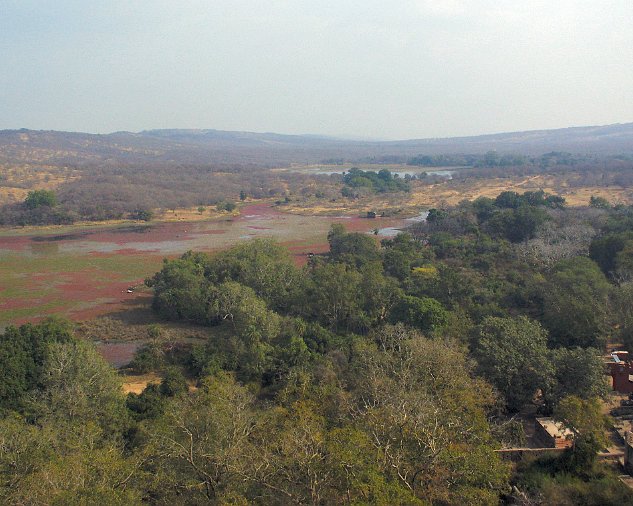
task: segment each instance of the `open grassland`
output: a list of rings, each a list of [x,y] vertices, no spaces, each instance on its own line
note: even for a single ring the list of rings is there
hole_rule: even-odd
[[[568,205],[573,206],[588,206],[591,195],[604,197],[613,204],[633,204],[633,189],[614,186],[610,187],[594,186],[573,186],[567,177],[544,175],[537,175],[522,178],[470,179],[463,181],[453,180],[428,186],[416,185],[411,194],[411,198],[407,201],[407,205],[427,207],[439,207],[443,205],[454,205],[463,200],[471,200],[481,197],[495,198],[498,194],[504,191],[515,191],[519,193],[530,191],[543,190],[548,193],[564,196]]]
[[[587,206],[591,196],[599,196],[614,204],[633,204],[633,189],[619,186],[584,186],[574,184],[574,179],[567,176],[535,175],[526,177],[483,179],[455,179],[429,184],[413,181],[410,193],[364,195],[356,199],[338,197],[329,200],[319,199],[313,196],[295,199],[283,208],[290,212],[305,215],[363,214],[369,211],[384,212],[388,215],[399,216],[413,215],[422,209],[437,208],[455,205],[464,200],[473,200],[479,197],[493,198],[505,191],[514,191],[519,193],[542,190],[548,193],[563,196],[569,206]]]

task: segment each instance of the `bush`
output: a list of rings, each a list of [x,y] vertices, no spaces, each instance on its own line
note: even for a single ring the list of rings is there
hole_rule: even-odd
[[[150,343],[140,347],[136,352],[132,361],[130,362],[129,367],[135,372],[141,374],[147,373],[161,368],[164,362],[163,352],[159,344]]]
[[[41,207],[54,207],[58,204],[56,195],[53,191],[49,190],[35,190],[28,193],[26,198],[24,202],[25,206],[29,209],[35,209]]]
[[[231,212],[236,208],[236,204],[232,202],[228,201],[221,201],[216,205],[216,209],[219,211],[224,211]]]

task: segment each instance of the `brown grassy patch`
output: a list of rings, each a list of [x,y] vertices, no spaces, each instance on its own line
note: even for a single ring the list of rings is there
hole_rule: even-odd
[[[569,206],[585,206],[589,204],[589,200],[592,195],[604,197],[611,203],[618,203],[629,204],[633,203],[633,190],[620,187],[574,187],[569,185],[567,179],[546,175],[537,175],[525,178],[468,180],[464,182],[450,181],[429,186],[416,186],[412,192],[411,197],[407,203],[409,205],[425,207],[438,207],[444,205],[455,205],[464,200],[473,200],[479,197],[485,197],[494,198],[504,191],[513,191],[520,193],[531,191],[543,190],[548,193],[564,196]]]
[[[141,375],[124,375],[122,387],[125,394],[132,393],[139,394],[150,384],[159,384],[163,378],[154,372]]]
[[[20,165],[16,165],[0,164],[0,205],[9,203],[22,202],[29,191],[39,189],[45,189],[50,190],[59,187],[61,184],[75,180],[79,178],[79,172],[72,169],[43,165],[32,165],[28,164]]]
[[[202,212],[198,211],[198,206],[193,207],[164,210],[157,213],[156,220],[170,222],[183,222],[202,221],[221,218],[224,217],[228,218],[239,215],[239,211],[237,209],[233,212],[222,212],[216,210],[215,206],[204,206],[204,210]]]

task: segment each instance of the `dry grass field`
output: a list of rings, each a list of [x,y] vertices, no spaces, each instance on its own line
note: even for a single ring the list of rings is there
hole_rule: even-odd
[[[67,168],[62,168],[44,165],[40,166],[36,166],[29,164],[22,165],[6,164],[0,164],[0,205],[8,204],[23,201],[29,191],[39,189],[54,189],[65,183],[70,182],[79,178],[79,171]]]
[[[172,222],[193,222],[224,218],[230,218],[239,215],[239,209],[232,212],[222,211],[217,211],[214,206],[203,206],[201,210],[197,207],[182,208],[163,210],[159,211],[154,218],[159,221]]]
[[[363,214],[368,211],[386,212],[392,215],[404,216],[417,213],[421,209],[453,206],[464,200],[473,200],[479,197],[493,198],[505,191],[514,191],[519,193],[542,190],[548,193],[563,196],[569,206],[587,206],[591,196],[599,196],[614,204],[633,204],[633,188],[593,186],[573,186],[567,177],[544,175],[536,175],[522,178],[467,179],[463,181],[451,180],[428,185],[413,181],[410,193],[368,195],[354,200],[338,197],[334,201],[314,198],[296,200],[283,207],[288,212],[305,215]]]
[[[603,197],[613,204],[633,204],[633,189],[618,187],[578,187],[569,185],[565,178],[546,175],[538,175],[525,178],[501,179],[470,179],[465,182],[450,181],[429,186],[415,186],[411,194],[411,198],[407,201],[408,205],[427,207],[439,207],[443,205],[455,205],[463,200],[472,200],[482,196],[492,198],[504,191],[514,191],[520,193],[527,191],[543,190],[548,193],[564,196],[568,205],[573,206],[583,206],[588,205],[591,195]]]

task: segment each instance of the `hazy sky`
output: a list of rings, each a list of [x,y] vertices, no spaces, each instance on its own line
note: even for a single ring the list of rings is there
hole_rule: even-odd
[[[395,139],[461,135],[633,121],[633,0],[331,0],[199,0],[0,0],[0,127],[104,132],[158,128],[195,128],[323,134]]]

